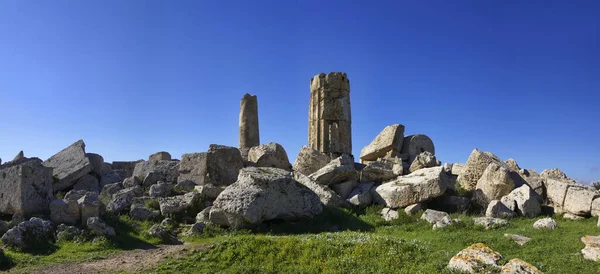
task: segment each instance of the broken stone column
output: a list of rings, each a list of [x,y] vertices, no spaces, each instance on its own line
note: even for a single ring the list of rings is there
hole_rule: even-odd
[[[309,146],[328,155],[333,159],[338,157],[345,153],[352,154],[351,129],[351,117],[349,80],[344,72],[332,72],[328,74],[320,73],[311,79],[311,89],[309,113]]]
[[[251,147],[258,146],[260,143],[259,136],[258,113],[257,96],[246,93],[242,99],[240,104],[239,127],[239,146],[243,159],[247,159],[248,153]]]

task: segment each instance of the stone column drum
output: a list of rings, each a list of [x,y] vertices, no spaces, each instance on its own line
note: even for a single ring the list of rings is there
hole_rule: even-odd
[[[251,147],[260,145],[259,135],[258,112],[257,96],[246,93],[242,99],[240,105],[239,128],[239,146],[243,159],[247,159],[248,152]]]
[[[332,72],[328,74],[321,73],[313,77],[310,85],[311,91],[309,113],[309,146],[330,156],[332,159],[338,157],[342,154],[352,154],[351,129],[351,116],[349,80],[344,72]]]

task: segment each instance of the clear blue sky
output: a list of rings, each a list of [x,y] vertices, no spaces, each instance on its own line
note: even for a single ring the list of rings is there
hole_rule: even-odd
[[[183,153],[206,151],[210,143],[238,146],[239,103],[244,93],[258,94],[261,143],[274,141],[284,145],[292,162],[302,145],[307,145],[309,87],[310,78],[319,72],[346,71],[351,81],[353,144],[355,156],[387,125],[398,123],[406,125],[406,134],[423,133],[434,139],[438,159],[444,162],[465,162],[473,148],[491,151],[504,159],[512,157],[524,168],[543,169],[557,167],[576,179],[600,179],[600,1],[211,1],[30,1],[2,0],[0,7],[0,158],[10,161],[18,151],[45,159],[78,139],[85,139],[88,151],[102,154],[107,161],[140,159],[163,149],[178,159]]]

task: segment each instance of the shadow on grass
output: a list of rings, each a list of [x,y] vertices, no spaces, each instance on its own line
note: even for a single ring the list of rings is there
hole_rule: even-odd
[[[356,212],[352,212],[336,208],[324,207],[323,212],[319,215],[312,218],[306,218],[294,221],[280,220],[275,220],[267,221],[252,230],[257,233],[267,233],[279,235],[314,233],[327,232],[344,231],[348,230],[353,231],[372,231],[376,228],[374,226],[362,220],[356,216]]]
[[[108,215],[108,214],[104,216],[105,222],[112,227],[118,232],[116,236],[112,239],[113,244],[118,248],[123,250],[144,249],[152,249],[157,248],[157,246],[133,235],[139,235],[142,229],[138,223],[134,222],[127,222],[115,215]]]

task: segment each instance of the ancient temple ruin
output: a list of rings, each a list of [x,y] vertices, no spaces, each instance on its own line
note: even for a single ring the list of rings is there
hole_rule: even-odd
[[[321,73],[313,77],[310,84],[311,92],[309,112],[309,146],[334,158],[339,156],[345,153],[352,154],[351,123],[350,91],[349,82],[346,73],[340,72],[332,72],[328,74]]]
[[[246,159],[249,151],[251,147],[258,146],[260,143],[259,136],[258,111],[257,96],[246,93],[242,99],[240,104],[239,127],[239,148],[243,158]]]

